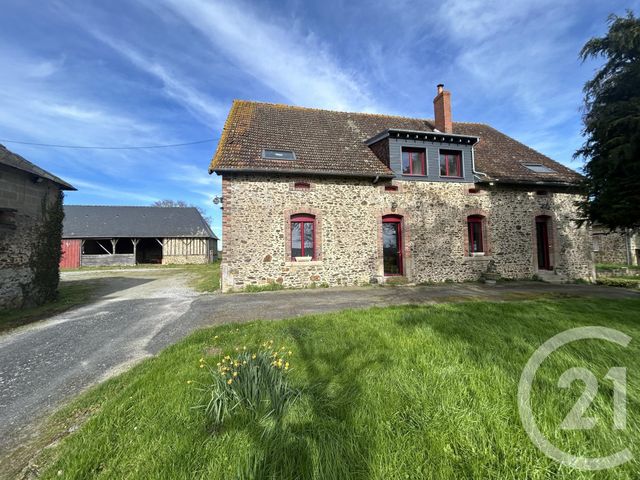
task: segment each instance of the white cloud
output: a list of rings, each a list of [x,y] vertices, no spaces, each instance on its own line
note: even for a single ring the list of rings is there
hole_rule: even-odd
[[[123,56],[135,66],[148,74],[152,75],[163,83],[163,91],[171,99],[184,107],[198,119],[208,126],[222,124],[228,111],[228,106],[204,94],[191,85],[189,81],[159,62],[150,60],[138,50],[123,41],[114,38],[101,31],[93,25],[82,22],[78,22],[87,26],[87,31],[99,40]]]
[[[368,90],[363,77],[341,66],[325,45],[312,34],[298,31],[294,23],[280,24],[273,18],[260,18],[254,7],[241,1],[164,0],[164,4],[198,30],[221,52],[246,73],[295,104],[345,110],[375,110],[376,106]],[[149,4],[150,8],[157,8],[155,4]]]
[[[84,196],[93,196],[108,199],[112,203],[120,203],[123,201],[129,201],[151,203],[160,199],[155,196],[142,194],[135,192],[130,192],[123,190],[119,187],[108,186],[72,177],[66,176],[65,179],[80,191],[81,189]],[[70,192],[71,199],[73,199],[74,192]]]

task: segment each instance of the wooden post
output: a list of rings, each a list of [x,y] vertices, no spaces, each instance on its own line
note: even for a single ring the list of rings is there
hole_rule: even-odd
[[[112,247],[113,254],[115,255],[116,251],[116,245],[118,241],[118,239],[111,239]]]
[[[134,264],[137,265],[137,245],[139,241],[139,239],[135,239],[133,238],[131,239],[133,246]]]

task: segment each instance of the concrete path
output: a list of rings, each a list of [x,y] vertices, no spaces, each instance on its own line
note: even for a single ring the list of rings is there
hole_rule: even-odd
[[[510,300],[550,296],[568,296],[622,298],[640,298],[640,293],[622,289],[580,285],[554,285],[535,282],[516,282],[490,286],[474,284],[449,284],[438,286],[408,287],[373,287],[269,292],[253,294],[217,294],[199,295],[188,287],[186,274],[179,270],[100,271],[65,274],[64,281],[99,281],[98,298],[93,303],[0,336],[0,456],[32,434],[39,419],[86,388],[127,369],[140,360],[156,353],[199,328],[229,322],[242,322],[257,319],[276,319],[351,308],[479,299]]]

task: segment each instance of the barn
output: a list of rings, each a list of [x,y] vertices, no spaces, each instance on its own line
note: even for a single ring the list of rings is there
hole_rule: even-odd
[[[61,268],[77,268],[83,266],[124,266],[142,264],[201,264],[211,262],[217,258],[217,238],[198,210],[194,208],[124,206],[90,206],[70,205],[64,207],[65,216],[63,224]]]

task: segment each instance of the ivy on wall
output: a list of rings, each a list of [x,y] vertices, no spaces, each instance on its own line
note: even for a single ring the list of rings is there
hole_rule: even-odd
[[[43,198],[42,205],[43,220],[41,226],[34,239],[34,245],[30,259],[30,267],[33,273],[33,303],[40,304],[56,299],[59,282],[59,264],[61,257],[62,223],[64,217],[63,204],[63,193],[59,190],[54,201],[48,206],[48,195]]]

